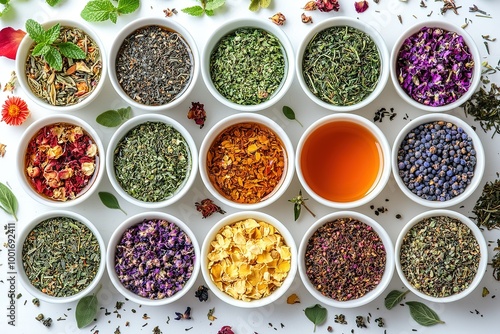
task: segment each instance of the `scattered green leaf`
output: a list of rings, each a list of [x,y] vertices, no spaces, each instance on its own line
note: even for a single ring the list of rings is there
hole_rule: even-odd
[[[11,8],[10,0],[0,0],[0,18],[8,12]]]
[[[54,6],[61,2],[61,0],[46,0],[46,3],[53,7]]]
[[[117,199],[113,194],[106,192],[99,192],[98,194],[101,201],[105,206],[112,209],[116,209],[120,210],[126,215],[128,214],[121,208]]]
[[[482,296],[483,298],[487,296],[490,292],[489,291],[486,287],[483,287],[482,292]]]
[[[109,20],[116,24],[117,18],[120,15],[133,13],[139,8],[140,4],[140,0],[118,0],[117,7],[109,0],[90,0],[86,5],[80,14],[82,18],[89,22],[97,22]]]
[[[434,311],[424,304],[420,302],[410,301],[405,303],[410,307],[410,314],[415,321],[419,324],[423,326],[431,326],[437,324],[444,324],[444,321],[441,321],[438,315]]]
[[[314,331],[313,329],[314,333],[317,325],[321,325],[326,320],[327,316],[327,309],[320,305],[321,304],[316,304],[315,306],[309,307],[304,310],[306,316],[314,325]]]
[[[293,199],[288,200],[289,202],[294,203],[294,217],[295,221],[300,217],[301,209],[302,205],[314,218],[315,214],[307,207],[305,203],[308,199],[309,198],[303,198],[302,194],[300,189],[299,192],[298,196],[291,198]]]
[[[295,120],[296,121],[303,127],[302,123],[296,119],[295,113],[294,112],[291,108],[287,106],[283,106],[282,110],[285,117],[286,117],[291,120]]]
[[[191,6],[192,7],[183,8],[182,11],[183,12],[192,16],[198,16],[196,17],[202,16],[205,14],[208,16],[213,16],[214,14],[214,10],[219,8],[223,6],[225,4],[225,0],[196,0],[201,3],[201,5]]]
[[[101,285],[94,294],[81,298],[78,302],[75,311],[75,316],[77,323],[77,328],[81,329],[87,326],[93,322],[97,314],[98,309],[98,305],[97,294],[101,287]]]
[[[104,112],[97,116],[96,121],[97,123],[107,127],[115,127],[120,125],[131,117],[131,107],[125,107],[127,108],[122,108],[115,110],[108,110]]]
[[[251,0],[250,3],[249,9],[252,11],[257,11],[261,8],[267,8],[270,6],[271,2],[271,0]]]
[[[12,215],[17,222],[19,220],[18,219],[16,215],[18,208],[18,203],[17,199],[13,193],[7,186],[0,182],[0,208],[2,209],[8,214]]]
[[[404,291],[394,290],[393,290],[386,296],[384,301],[385,307],[389,310],[390,310],[395,306],[401,302],[405,296],[409,291],[409,290]]]

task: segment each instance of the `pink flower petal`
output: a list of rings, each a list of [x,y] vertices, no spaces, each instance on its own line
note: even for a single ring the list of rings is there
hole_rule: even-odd
[[[369,6],[367,1],[365,0],[361,1],[359,1],[354,3],[357,13],[362,13],[367,10]]]
[[[22,29],[15,30],[11,27],[5,27],[0,32],[0,55],[14,60],[16,57],[17,50],[21,41],[26,34]]]

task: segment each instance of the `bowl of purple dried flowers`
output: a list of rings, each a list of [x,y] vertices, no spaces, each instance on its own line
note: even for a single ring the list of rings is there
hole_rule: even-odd
[[[179,299],[188,292],[195,282],[200,270],[200,249],[195,236],[188,226],[179,219],[172,215],[160,212],[144,212],[131,217],[124,221],[115,231],[111,237],[108,245],[107,256],[108,263],[107,270],[112,283],[123,296],[135,302],[143,305],[154,306],[169,304]]]
[[[391,78],[398,94],[411,105],[424,111],[439,112],[449,111],[461,105],[470,98],[477,88],[480,82],[481,70],[481,63],[479,51],[471,36],[463,29],[450,23],[442,21],[427,21],[416,24],[403,33],[396,42],[391,52]]]

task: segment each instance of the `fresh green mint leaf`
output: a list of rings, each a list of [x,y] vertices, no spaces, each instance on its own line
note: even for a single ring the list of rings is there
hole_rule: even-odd
[[[183,8],[182,11],[183,12],[190,15],[195,16],[202,16],[204,12],[203,8],[200,6],[193,6],[191,7]]]
[[[390,310],[402,301],[405,296],[409,291],[410,290],[402,291],[396,290],[392,290],[385,298],[384,302],[385,306],[388,310]]]
[[[32,39],[37,43],[44,43],[45,41],[45,31],[44,29],[39,23],[32,19],[28,19],[25,24],[26,30],[31,39]]]
[[[259,10],[260,6],[260,0],[251,0],[249,8],[251,11],[255,11],[254,12]]]
[[[77,59],[85,59],[86,57],[86,53],[79,47],[75,44],[71,42],[64,42],[57,45],[62,55],[68,58]]]
[[[205,10],[207,11],[209,10],[213,10],[223,6],[225,4],[225,0],[211,0],[213,1],[208,1],[205,6]]]
[[[112,11],[109,15],[109,18],[111,22],[116,24],[118,15],[116,11],[113,12]]]
[[[271,2],[271,0],[260,0],[260,7],[263,8],[268,8],[270,6]]]
[[[430,326],[438,324],[444,324],[444,321],[440,320],[440,319],[437,313],[424,304],[420,302],[410,301],[405,303],[410,307],[410,314],[415,321],[419,324],[423,326]]]
[[[214,10],[205,10],[205,14],[208,16],[214,16]]]
[[[39,43],[33,48],[32,53],[33,56],[38,56],[43,55],[47,53],[50,47],[50,46],[44,43]]]
[[[7,186],[0,182],[0,208],[4,210],[7,213],[13,216],[17,222],[18,219],[16,215],[18,208],[18,203],[17,199],[13,193]]]
[[[115,13],[115,18],[117,9],[110,0],[93,0],[88,2],[80,14],[82,18],[89,22],[96,22],[105,21],[111,18],[110,17],[111,13]],[[116,20],[112,22],[116,23]]]
[[[59,50],[52,46],[49,46],[48,52],[44,53],[44,59],[46,60],[50,67],[58,71],[62,69],[62,57],[59,51]]]
[[[101,201],[105,206],[111,209],[117,209],[121,211],[126,215],[128,214],[121,208],[117,199],[114,195],[108,192],[99,192],[98,194]]]
[[[109,127],[115,127],[121,125],[125,121],[129,119],[131,115],[131,107],[122,108],[115,110],[108,110],[104,112],[97,116],[96,122],[104,126]]]
[[[11,4],[10,6],[9,0],[2,0],[5,2],[1,2],[0,0],[0,5],[2,5],[3,5],[3,8],[0,6],[0,18],[7,13],[11,8]]]
[[[44,33],[45,43],[49,45],[54,43],[56,41],[60,34],[60,24],[58,23],[51,27]]]
[[[119,14],[129,14],[135,11],[139,8],[140,2],[139,0],[118,0],[118,6],[117,10]]]
[[[54,6],[61,2],[61,0],[46,0],[46,3],[53,7]]]

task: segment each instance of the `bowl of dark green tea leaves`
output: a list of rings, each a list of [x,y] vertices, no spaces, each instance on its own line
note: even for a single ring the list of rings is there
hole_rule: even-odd
[[[211,34],[203,52],[201,70],[205,84],[212,95],[219,101],[232,109],[247,112],[262,110],[271,106],[281,99],[289,88],[293,80],[294,54],[290,41],[283,31],[273,23],[256,19],[238,19],[226,22]]]
[[[42,107],[53,110],[67,112],[83,108],[96,98],[104,86],[105,78],[107,74],[107,63],[104,46],[99,37],[91,28],[81,22],[61,19],[40,23],[30,18],[25,25],[27,33],[19,45],[16,57],[16,71],[19,84],[28,97]]]
[[[172,204],[185,195],[195,180],[198,169],[198,155],[195,143],[189,132],[179,123],[168,116],[157,114],[145,114],[131,118],[120,126],[111,138],[106,155],[106,163],[109,163],[107,170],[108,176],[113,187],[121,197],[133,204],[144,208],[153,209],[164,207]]]
[[[118,32],[110,48],[109,57],[109,74],[112,85],[120,97],[130,105],[143,110],[154,111],[167,110],[179,105],[189,94],[193,89],[199,73],[199,56],[195,41],[190,34],[182,25],[171,19],[147,17],[138,19],[128,24]]]
[[[312,28],[300,44],[297,54],[296,70],[299,83],[305,93],[310,99],[323,108],[339,112],[347,112],[359,109],[374,101],[384,89],[389,76],[389,53],[386,45],[381,35],[370,25],[356,19],[345,17],[336,17],[324,21]]]
[[[16,249],[16,262],[18,266],[18,276],[24,288],[34,297],[50,303],[68,303],[76,301],[92,292],[98,286],[104,272],[106,252],[104,242],[97,228],[86,218],[76,213],[68,211],[57,210],[44,213],[36,217],[25,226],[18,235]]]

